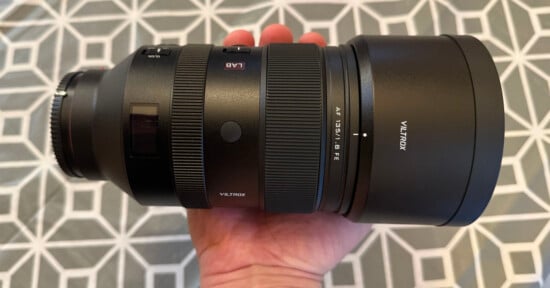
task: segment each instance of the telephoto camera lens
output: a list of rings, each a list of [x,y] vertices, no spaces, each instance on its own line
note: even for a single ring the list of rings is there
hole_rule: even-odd
[[[479,217],[491,198],[499,172],[504,141],[504,111],[499,76],[489,53],[480,41],[470,36],[358,36],[338,47],[319,47],[313,44],[272,44],[262,47],[195,45],[169,45],[143,46],[110,70],[91,70],[69,73],[62,80],[54,96],[51,114],[51,134],[55,155],[61,168],[67,175],[95,180],[109,180],[144,205],[181,205],[188,208],[235,207],[253,207],[276,213],[307,213],[322,211],[337,213],[357,222],[440,225],[467,225]]]

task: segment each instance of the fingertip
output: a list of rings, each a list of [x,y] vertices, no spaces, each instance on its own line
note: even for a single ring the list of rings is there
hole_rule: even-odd
[[[224,46],[242,45],[247,46],[254,46],[254,38],[251,32],[244,30],[235,30],[228,34],[224,40],[223,43]]]
[[[280,24],[272,24],[263,29],[261,34],[260,41],[260,47],[271,43],[293,43],[293,35],[291,30],[287,26]]]
[[[325,47],[327,43],[326,42],[326,41],[322,35],[316,32],[309,32],[302,35],[299,40],[299,43],[311,43],[316,44],[321,47]]]

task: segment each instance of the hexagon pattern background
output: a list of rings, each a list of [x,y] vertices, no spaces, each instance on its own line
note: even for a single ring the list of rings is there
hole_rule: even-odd
[[[54,89],[61,76],[68,71],[90,67],[111,67],[140,45],[155,43],[220,43],[226,33],[237,28],[251,30],[257,37],[265,25],[281,22],[291,27],[297,37],[308,30],[322,33],[332,45],[343,42],[357,34],[392,34],[429,35],[445,33],[475,35],[487,45],[498,67],[505,97],[506,121],[506,139],[501,174],[495,194],[483,216],[473,225],[463,228],[436,228],[377,224],[371,234],[332,271],[325,276],[324,287],[550,287],[550,0],[363,0],[338,1],[274,0],[196,0],[186,1],[164,0],[40,0],[32,1],[0,0],[0,287],[61,287],[65,288],[88,287],[198,287],[198,266],[182,208],[143,208],[109,183],[80,181],[65,177],[55,163],[48,137],[48,113]]]

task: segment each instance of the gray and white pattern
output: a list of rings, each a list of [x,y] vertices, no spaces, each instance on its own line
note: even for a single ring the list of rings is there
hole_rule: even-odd
[[[237,28],[251,30],[258,37],[262,28],[271,23],[286,23],[298,37],[302,32],[315,31],[325,35],[332,45],[343,42],[357,34],[472,34],[483,40],[490,50],[497,64],[504,90],[506,114],[506,141],[501,175],[495,195],[483,216],[473,225],[463,228],[433,228],[378,224],[371,234],[325,278],[325,287],[550,287],[550,0],[407,0],[361,0],[338,1],[275,0],[271,1],[231,0],[154,1],[146,0],[46,0],[26,1],[0,0],[0,287],[103,287],[198,287],[198,268],[182,208],[143,208],[109,183],[80,181],[64,177],[55,163],[48,137],[48,117],[51,95],[61,75],[69,71],[91,67],[111,67],[140,45],[155,43],[220,43],[227,32]]]

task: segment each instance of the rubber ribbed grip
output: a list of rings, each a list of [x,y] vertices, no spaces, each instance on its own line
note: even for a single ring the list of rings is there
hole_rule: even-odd
[[[211,49],[211,45],[185,45],[181,50],[175,75],[171,119],[172,117],[172,131],[171,136],[173,168],[176,192],[183,206],[189,208],[208,208],[208,202],[206,196],[204,166],[203,134],[204,95],[208,57]]]
[[[82,177],[76,174],[70,167],[63,148],[62,134],[63,134],[62,128],[61,111],[64,98],[67,92],[66,91],[70,82],[74,77],[83,72],[72,72],[74,73],[69,73],[64,76],[58,85],[56,91],[52,104],[50,116],[50,125],[51,141],[56,159],[60,167],[67,175],[75,177]]]
[[[316,196],[318,192],[323,120],[323,94],[321,56],[320,48],[315,45],[305,45],[273,44],[268,47],[266,81],[265,118],[265,171],[265,187],[264,206],[266,211],[277,212],[306,213],[316,211]]]

